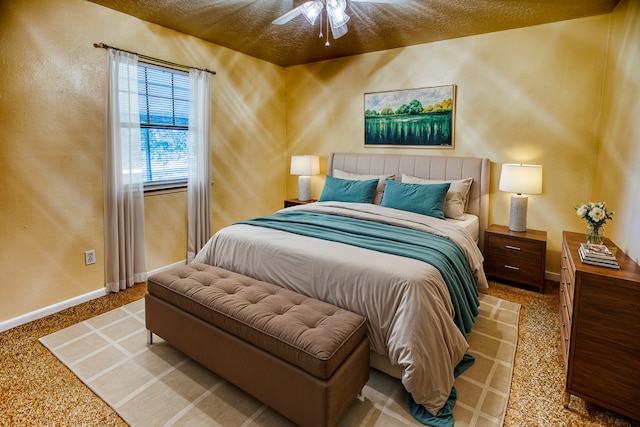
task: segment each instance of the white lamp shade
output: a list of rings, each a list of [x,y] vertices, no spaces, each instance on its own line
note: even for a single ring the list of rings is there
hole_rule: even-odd
[[[516,164],[503,164],[502,167],[499,186],[499,190],[507,192],[522,194],[540,194],[542,191],[542,165]]]
[[[320,170],[319,163],[319,157],[314,155],[302,155],[298,156],[292,156],[291,163],[290,174],[294,175],[307,176],[315,175],[319,174]]]

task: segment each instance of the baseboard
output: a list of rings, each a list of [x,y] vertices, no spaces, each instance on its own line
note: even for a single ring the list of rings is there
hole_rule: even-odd
[[[104,296],[106,292],[105,288],[101,288],[96,290],[31,312],[5,321],[0,322],[0,332],[4,331],[58,312],[70,307]],[[178,266],[185,265],[186,259],[178,262],[152,270],[147,274],[151,275],[171,269]],[[546,271],[545,274],[545,279],[559,282],[560,278],[560,274]]]
[[[103,287],[101,288],[73,298],[48,306],[2,322],[0,322],[0,332],[2,332],[15,327],[47,316],[80,304],[103,296],[107,294],[107,290]],[[147,275],[152,275],[185,264],[186,260],[185,260],[150,271]]]
[[[2,332],[12,328],[47,316],[56,313],[65,309],[106,295],[106,290],[103,286],[102,288],[84,294],[31,312],[2,322],[0,322],[0,332]]]
[[[559,282],[560,280],[560,275],[561,274],[557,273],[546,271],[545,274],[545,279],[549,280],[550,281]]]

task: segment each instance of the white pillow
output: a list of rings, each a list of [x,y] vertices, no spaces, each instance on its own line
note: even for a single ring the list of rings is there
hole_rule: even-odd
[[[396,175],[363,175],[345,172],[338,169],[333,169],[333,177],[342,179],[355,180],[360,180],[379,179],[375,195],[373,201],[374,204],[380,204],[382,200],[386,181],[386,179],[394,179]]]
[[[447,181],[443,180],[431,180],[402,174],[402,183],[425,184],[435,184],[449,182],[450,186],[446,196],[444,213],[445,217],[461,220],[464,220],[464,214],[467,209],[470,188],[474,178],[468,178],[457,180],[451,180]]]

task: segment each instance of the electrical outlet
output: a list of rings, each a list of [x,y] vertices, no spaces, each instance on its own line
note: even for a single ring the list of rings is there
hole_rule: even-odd
[[[96,261],[95,250],[91,249],[93,250],[88,250],[84,252],[85,256],[85,264],[87,265],[91,265],[96,263]]]

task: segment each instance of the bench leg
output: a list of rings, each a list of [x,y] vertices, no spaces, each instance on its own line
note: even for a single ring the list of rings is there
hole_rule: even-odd
[[[147,344],[152,345],[153,343],[153,333],[149,330],[147,330]]]

